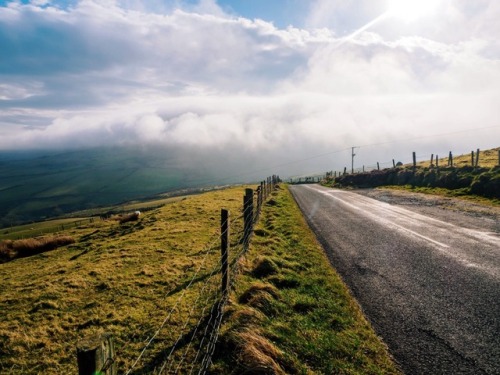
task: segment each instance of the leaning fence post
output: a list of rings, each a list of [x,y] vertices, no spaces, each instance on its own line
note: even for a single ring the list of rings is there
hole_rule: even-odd
[[[222,278],[221,291],[223,297],[227,296],[229,289],[229,266],[228,262],[229,240],[229,211],[225,209],[221,209],[221,268]]]
[[[244,202],[243,206],[244,214],[243,212],[244,220],[244,232],[243,243],[246,249],[249,243],[249,238],[252,230],[253,216],[253,190],[248,187],[245,191]]]
[[[115,355],[112,337],[110,333],[105,333],[98,335],[90,336],[81,340],[77,344],[77,353],[78,375],[93,375],[97,374],[104,375],[116,375],[117,371],[114,356]]]

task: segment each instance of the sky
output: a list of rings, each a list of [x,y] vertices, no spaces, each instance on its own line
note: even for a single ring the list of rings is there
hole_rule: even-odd
[[[356,167],[395,160],[410,161],[412,150],[422,159],[431,155],[500,147],[500,0],[241,0],[56,0],[0,1],[0,150],[68,149],[137,144],[196,151],[196,155],[227,152],[227,158],[247,160],[287,167],[290,173],[318,172],[350,166],[352,147],[356,146]]]

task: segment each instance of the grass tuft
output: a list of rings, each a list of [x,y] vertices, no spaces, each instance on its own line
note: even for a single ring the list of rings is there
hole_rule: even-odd
[[[254,267],[252,271],[253,276],[257,278],[262,278],[279,273],[279,269],[275,262],[271,258],[267,257],[258,257],[254,262]]]
[[[19,258],[32,256],[64,246],[75,243],[74,237],[66,236],[58,235],[60,236],[49,236],[26,239],[11,241],[13,240],[5,240],[0,242],[0,262],[4,262]]]
[[[386,347],[380,340],[364,317],[359,307],[340,278],[331,267],[328,260],[287,189],[281,189],[273,195],[274,204],[266,205],[263,210],[248,252],[246,261],[242,263],[243,270],[236,281],[234,290],[231,296],[231,313],[226,314],[222,329],[222,340],[218,345],[211,370],[212,374],[241,374],[245,373],[280,374],[400,374]]]

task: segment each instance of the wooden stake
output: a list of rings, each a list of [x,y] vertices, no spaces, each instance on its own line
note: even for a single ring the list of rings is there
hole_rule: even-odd
[[[102,333],[104,334],[91,336],[81,340],[77,344],[77,352],[78,374],[81,375],[93,375],[97,374],[106,375],[116,375],[117,371],[114,356],[115,355],[113,341],[110,333]]]
[[[248,188],[245,192],[243,208],[244,210],[243,214],[244,218],[244,232],[243,243],[246,248],[248,247],[250,234],[251,234],[253,222],[253,190]]]
[[[228,295],[229,289],[229,266],[228,262],[229,242],[229,211],[225,209],[221,209],[221,269],[222,277],[221,290],[223,298]]]

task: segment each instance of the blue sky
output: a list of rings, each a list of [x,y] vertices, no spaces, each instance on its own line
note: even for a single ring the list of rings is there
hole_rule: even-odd
[[[245,150],[247,155],[267,153],[283,159],[292,149],[294,160],[360,145],[359,162],[369,163],[368,156],[383,161],[410,155],[413,149],[424,155],[499,146],[500,132],[500,25],[500,2],[496,0],[342,0],[281,1],[177,0],[85,0],[61,1],[34,0],[30,1],[0,1],[0,150],[43,148],[75,148],[138,143],[211,151],[229,146]],[[337,156],[314,161],[320,171],[337,162]],[[338,155],[338,165],[345,165],[346,154]]]

